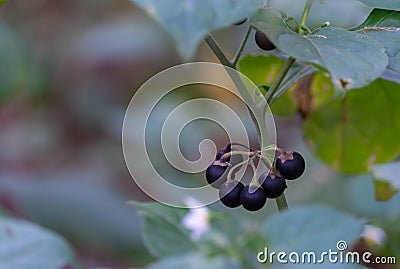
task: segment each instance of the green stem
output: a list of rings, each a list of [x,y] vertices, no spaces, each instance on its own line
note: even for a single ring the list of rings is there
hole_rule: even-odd
[[[235,65],[232,64],[232,63],[226,56],[216,41],[211,35],[207,35],[205,38],[205,40],[208,45],[220,62],[224,65],[235,69]]]
[[[286,199],[284,192],[281,196],[276,199],[275,199],[278,209],[279,212],[281,213],[286,210],[288,209],[288,207]],[[268,141],[268,138],[269,137],[263,137],[266,135],[263,133],[261,133],[261,141],[267,141]],[[261,144],[261,148],[267,147],[268,145],[268,142],[267,143],[267,144]],[[264,162],[266,161],[262,158],[260,159]],[[265,164],[268,168],[268,166],[265,162]],[[267,158],[269,157],[267,156],[266,156]],[[264,143],[266,142],[262,142]]]
[[[270,89],[269,90],[267,101],[268,104],[271,104],[271,101],[274,95],[279,88],[290,69],[294,63],[296,59],[292,57],[289,57],[285,63],[283,67],[279,73],[277,77],[274,81]]]
[[[311,0],[307,0],[307,1],[304,8],[300,22],[299,26],[300,25],[298,33],[300,34],[304,34],[304,30],[300,28],[302,27],[301,26],[306,24],[307,19],[313,2],[315,1]]]
[[[288,72],[295,61],[295,58],[291,57],[289,57],[286,62],[284,66],[278,75],[278,76],[275,80],[270,89],[269,92],[267,100],[268,104],[271,105],[271,102],[276,92],[279,88]],[[307,0],[304,8],[300,22],[300,26],[298,32],[300,34],[304,34],[304,32],[301,28],[302,25],[305,25],[311,9],[312,4],[314,0]]]
[[[281,213],[285,211],[286,210],[288,210],[288,206],[286,198],[284,194],[282,194],[282,195],[277,198],[276,197],[276,202],[278,209],[279,212]]]
[[[252,30],[252,26],[249,26],[241,43],[237,52],[234,57],[232,61],[233,66],[237,67],[236,66],[239,60],[242,53],[247,42],[250,34]]]
[[[270,89],[270,93],[267,100],[268,104],[271,104],[272,99],[275,93],[276,92],[283,81],[289,70],[295,61],[295,59],[291,57],[289,57],[284,66],[278,75],[277,79],[274,82]],[[300,26],[305,25],[313,2],[313,0],[307,0],[302,15],[300,22]],[[279,211],[280,213],[288,209],[288,206],[286,198],[284,194],[283,194],[275,200]],[[304,34],[303,30],[299,26],[299,34]]]
[[[270,105],[272,104],[280,97],[293,85],[302,78],[315,72],[312,66],[307,65],[305,67],[295,74],[291,75],[290,77],[286,76],[286,77],[279,88],[274,95],[271,100]]]
[[[233,82],[236,86],[241,96],[248,104],[248,109],[252,120],[256,128],[260,138],[264,137],[266,136],[266,132],[264,115],[262,112],[263,110],[257,112],[257,105],[245,87],[240,87],[243,82],[240,77],[240,76],[232,72],[226,71],[231,78]],[[222,64],[228,67],[236,70],[235,64],[234,66],[232,62],[231,63],[213,37],[211,35],[207,35],[205,40],[208,45],[220,62]],[[259,125],[262,124],[262,126]],[[259,142],[262,143],[262,141]]]

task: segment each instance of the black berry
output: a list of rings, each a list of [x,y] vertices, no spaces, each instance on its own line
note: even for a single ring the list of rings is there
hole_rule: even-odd
[[[213,187],[215,188],[219,188],[224,181],[221,177],[225,172],[226,171],[228,166],[223,166],[216,164],[211,164],[206,170],[206,179],[208,183],[209,184]]]
[[[275,46],[261,30],[257,30],[255,36],[255,41],[259,48],[260,48],[267,51],[273,50],[276,48]]]
[[[285,154],[282,154],[277,158],[275,166],[277,171],[279,171],[280,175],[286,179],[291,180],[292,180],[296,179],[302,175],[305,169],[305,161],[301,154],[297,152],[289,152]]]
[[[231,152],[231,144],[228,144],[225,149],[220,150],[217,154],[215,160],[220,160],[222,156],[225,154],[229,152]],[[225,159],[226,160],[222,160],[220,161],[226,162],[224,161],[229,162],[231,157],[232,156],[230,156]]]
[[[269,198],[273,199],[278,197],[283,194],[283,193],[287,187],[285,179],[282,178],[278,176],[271,174],[266,177],[264,176],[260,176],[259,180],[263,189],[265,192],[267,196],[267,198]]]
[[[233,25],[238,26],[244,24],[247,20],[247,18],[245,18],[241,20],[234,23]]]
[[[232,181],[222,184],[219,190],[219,196],[222,203],[226,206],[232,208],[238,207],[241,205],[240,196],[241,191],[244,187],[242,183],[237,181]]]
[[[242,188],[240,195],[240,201],[242,206],[246,209],[250,211],[255,211],[259,210],[265,205],[267,197],[265,192],[262,188],[257,188],[254,192],[250,193],[250,186],[246,186]],[[252,189],[253,192],[253,186],[251,189]]]

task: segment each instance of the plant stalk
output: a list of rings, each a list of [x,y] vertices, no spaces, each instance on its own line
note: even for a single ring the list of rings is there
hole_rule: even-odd
[[[279,212],[281,213],[288,209],[288,206],[286,198],[284,194],[284,192],[282,195],[277,198],[276,197],[276,202],[278,209]]]
[[[230,60],[226,57],[224,53],[216,41],[211,35],[207,35],[205,38],[205,40],[207,44],[210,48],[221,63],[222,64],[231,68],[234,68],[235,70],[235,67]]]
[[[293,57],[289,57],[284,66],[280,72],[277,78],[274,82],[270,89],[271,94],[269,94],[267,101],[270,106],[271,102],[274,95],[283,81],[288,72],[293,64],[294,64],[295,60]],[[307,0],[302,15],[300,22],[300,26],[302,25],[305,25],[310,12],[313,1],[314,0]],[[276,199],[276,203],[278,208],[278,211],[281,213],[289,208],[288,207],[288,206],[286,198],[284,192],[281,196]],[[300,34],[304,34],[303,30],[299,26],[299,30],[298,33]]]
[[[279,73],[277,77],[274,81],[270,89],[269,90],[267,101],[268,105],[271,105],[271,101],[275,93],[276,93],[290,69],[294,63],[296,59],[292,57],[289,57],[285,63],[283,67]]]
[[[306,22],[310,12],[312,4],[315,1],[313,0],[307,0],[305,5],[299,25],[300,25],[298,33],[300,34],[304,34],[304,30],[302,29],[301,28],[302,25],[306,25]]]
[[[250,25],[247,30],[237,52],[234,57],[232,61],[232,65],[236,67],[237,64],[243,51],[246,44],[248,40],[250,34],[252,30],[252,26]]]

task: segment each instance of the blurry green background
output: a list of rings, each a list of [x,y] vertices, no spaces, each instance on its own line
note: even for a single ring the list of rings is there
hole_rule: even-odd
[[[149,200],[133,182],[125,166],[121,144],[121,129],[125,110],[136,89],[145,81],[158,72],[181,62],[169,38],[158,25],[128,1],[102,0],[37,0],[33,1],[11,0],[0,8],[0,207],[10,215],[23,218],[40,224],[62,234],[75,248],[82,263],[88,267],[105,266],[116,268],[143,266],[152,260],[143,245],[141,237],[141,221],[134,209],[126,204],[127,200]],[[379,215],[382,205],[374,202],[372,183],[361,176],[350,181],[334,172],[312,157],[303,144],[299,129],[300,117],[292,116],[288,118],[276,118],[278,133],[278,144],[284,148],[296,149],[304,153],[308,166],[302,184],[295,184],[288,189],[287,196],[290,204],[327,203],[335,207],[361,215]],[[312,12],[311,22],[316,25],[331,17],[332,24],[346,27],[357,25],[368,15],[369,9],[356,2],[349,4],[343,1],[328,1],[324,12]],[[215,35],[229,55],[233,55],[246,26],[239,26],[218,31]],[[277,7],[296,17],[301,10],[302,1],[275,1]],[[198,60],[216,61],[204,45],[199,49]],[[214,137],[219,147],[227,143],[211,130],[204,130],[204,137]],[[247,53],[260,54],[252,39],[246,49]],[[276,212],[275,205],[270,203],[259,216]],[[361,195],[355,202],[350,192],[355,189]],[[246,214],[239,209],[238,214]]]

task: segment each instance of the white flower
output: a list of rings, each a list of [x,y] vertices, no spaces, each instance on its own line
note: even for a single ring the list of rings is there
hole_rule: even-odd
[[[183,218],[182,223],[185,228],[191,231],[191,236],[193,240],[199,240],[203,234],[210,230],[210,225],[209,221],[210,217],[209,215],[209,211],[207,207],[202,205],[199,201],[192,197],[186,197],[184,200],[185,205],[189,208],[189,213]]]
[[[365,225],[362,234],[361,232],[361,237],[365,239],[367,243],[381,245],[385,239],[386,238],[386,234],[384,230],[378,227],[370,225]]]

